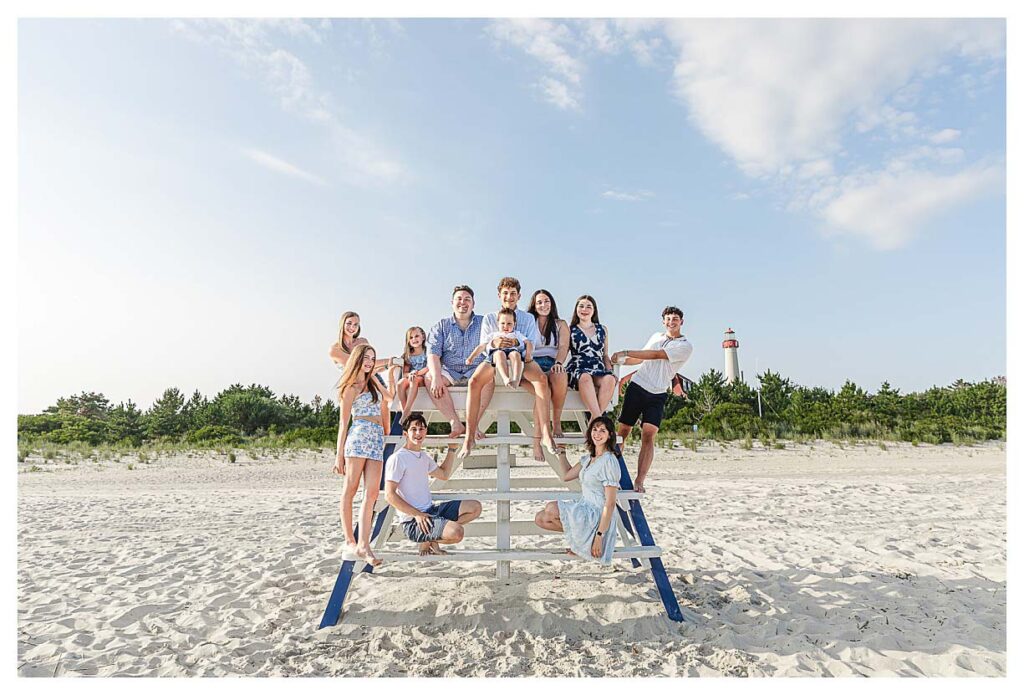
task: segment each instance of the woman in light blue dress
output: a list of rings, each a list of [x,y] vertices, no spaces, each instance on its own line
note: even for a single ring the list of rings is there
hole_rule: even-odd
[[[385,399],[386,390],[374,376],[376,357],[375,349],[367,344],[360,344],[354,348],[346,363],[339,385],[340,416],[335,467],[334,472],[346,476],[341,501],[341,519],[346,540],[346,553],[377,565],[381,564],[370,548],[370,530],[374,504],[378,498],[383,464],[384,437],[388,434],[390,419]],[[354,498],[362,479],[365,497],[360,511],[359,538],[355,536],[353,525]]]
[[[615,428],[611,420],[605,416],[599,416],[592,421],[586,431],[586,447],[589,453],[584,455],[579,463],[570,468],[563,449],[558,450],[563,469],[562,479],[566,481],[577,479],[581,481],[582,495],[577,501],[562,500],[549,502],[534,518],[540,528],[564,532],[569,554],[594,559],[604,565],[610,564],[616,541],[616,527],[614,523],[616,495],[619,488],[620,470],[614,436]]]

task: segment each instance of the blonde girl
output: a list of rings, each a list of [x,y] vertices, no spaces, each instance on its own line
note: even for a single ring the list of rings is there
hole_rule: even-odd
[[[365,343],[354,348],[346,363],[339,385],[339,399],[341,407],[334,472],[345,477],[340,512],[348,552],[375,565],[381,564],[369,547],[373,509],[379,493],[383,462],[384,436],[388,435],[390,418],[385,399],[385,390],[374,376],[376,357],[375,349]],[[362,478],[364,494],[360,515],[358,540],[353,529],[353,502]]]
[[[397,400],[401,405],[403,417],[409,415],[419,389],[424,383],[424,378],[427,372],[426,333],[420,326],[415,326],[408,329],[405,336],[403,356],[402,378],[397,385]]]

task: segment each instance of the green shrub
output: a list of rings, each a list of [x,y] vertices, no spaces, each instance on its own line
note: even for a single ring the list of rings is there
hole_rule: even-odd
[[[236,429],[221,425],[208,425],[187,434],[186,439],[187,443],[209,445],[218,444],[237,445],[241,444],[243,439]]]
[[[749,405],[737,403],[720,403],[701,421],[701,427],[709,436],[719,439],[730,440],[744,436],[751,436],[758,433],[758,421]]]
[[[229,463],[235,463],[236,461],[236,456],[234,452],[229,452],[227,457]]]

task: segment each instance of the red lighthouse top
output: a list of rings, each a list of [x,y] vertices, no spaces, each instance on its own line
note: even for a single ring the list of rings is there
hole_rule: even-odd
[[[723,341],[722,346],[724,348],[739,348],[739,342],[734,337],[734,331],[730,328],[725,332],[726,340]]]

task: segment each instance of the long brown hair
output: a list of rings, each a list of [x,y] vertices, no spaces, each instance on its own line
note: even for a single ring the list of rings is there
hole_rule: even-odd
[[[550,302],[551,306],[550,312],[547,319],[547,324],[542,334],[545,344],[550,345],[557,345],[558,332],[557,325],[560,319],[558,315],[557,308],[553,295],[545,289],[538,289],[532,294],[527,311],[534,316],[539,328],[539,315],[536,309],[536,300],[539,294],[543,294],[547,296]],[[552,344],[552,335],[555,339]]]
[[[346,388],[357,383],[363,377],[362,364],[366,352],[372,352],[376,358],[376,350],[368,344],[362,344],[355,347],[346,364],[338,385],[338,397],[340,401]],[[365,388],[371,393],[373,402],[378,403],[382,394],[372,370],[370,374],[366,375]]]
[[[411,351],[409,343],[410,337],[413,331],[418,331],[423,334],[423,343],[421,346],[426,353],[426,333],[420,326],[413,326],[406,330],[403,353],[404,360],[408,363],[411,355]]]
[[[600,424],[604,425],[609,435],[606,447],[607,450],[617,456],[621,456],[617,441],[617,434],[614,424],[611,419],[604,415],[595,418],[588,426],[585,435],[585,446],[591,457],[592,458],[596,457],[596,445],[593,440],[592,435],[593,430],[596,425]]]
[[[342,315],[339,325],[339,330],[338,343],[344,352],[351,352],[345,343],[345,322],[352,317],[360,318],[357,312],[351,311],[345,311]],[[361,331],[361,323],[360,326],[353,337],[353,340],[357,339],[360,335]]]
[[[577,326],[580,321],[576,308],[579,302],[584,299],[588,300],[591,302],[594,309],[591,320],[595,325],[600,323],[598,315],[598,306],[596,301],[591,295],[584,294],[577,298],[574,304],[574,308],[570,326]]]

